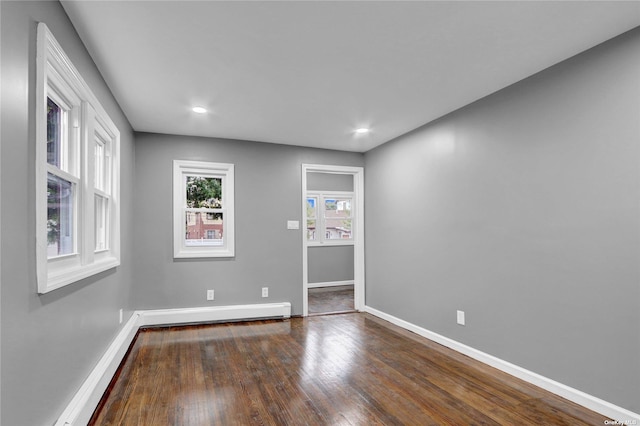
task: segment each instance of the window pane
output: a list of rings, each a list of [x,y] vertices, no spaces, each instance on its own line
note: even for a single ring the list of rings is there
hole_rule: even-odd
[[[325,238],[333,240],[338,239],[352,239],[352,219],[325,219]]]
[[[105,145],[98,140],[95,145],[95,171],[94,186],[99,189],[105,191]]]
[[[67,254],[74,253],[73,234],[74,188],[72,183],[49,173],[47,181],[47,232],[48,246],[47,253],[49,258]]]
[[[222,179],[198,176],[186,176],[186,199],[187,207],[194,208],[222,208]]]
[[[325,239],[333,240],[340,239],[352,239],[351,198],[333,198],[324,200],[325,212],[324,210],[325,224]]]
[[[107,227],[109,210],[108,212],[109,201],[106,197],[95,195],[95,249],[96,251],[108,249],[108,232]]]
[[[316,240],[316,227],[317,223],[316,219],[317,215],[317,207],[318,201],[317,197],[307,197],[306,202],[306,207],[307,227],[307,240],[311,241]]]
[[[307,240],[311,241],[316,240],[316,220],[314,219],[310,219],[308,220],[307,221]]]
[[[329,218],[333,218],[337,217],[346,218],[351,217],[351,199],[348,199],[325,199],[325,217]]]
[[[96,131],[94,137],[94,187],[108,194],[111,194],[111,167],[110,160],[111,140],[107,131],[98,123],[96,123]]]
[[[47,97],[47,161],[48,163],[60,168],[60,161],[62,145],[62,120],[63,110],[54,101]]]
[[[308,218],[316,218],[316,214],[317,198],[313,197],[308,197],[307,200],[306,210],[306,214]]]
[[[185,220],[185,246],[221,246],[224,244],[223,237],[223,213],[219,212],[196,212],[187,210]]]

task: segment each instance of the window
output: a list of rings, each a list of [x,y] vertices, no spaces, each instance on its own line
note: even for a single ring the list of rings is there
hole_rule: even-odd
[[[41,23],[38,27],[37,88],[36,103],[36,174],[37,277],[39,294],[47,292],[119,265],[118,157],[119,132],[80,75],[46,26]]]
[[[112,163],[113,141],[108,130],[97,121],[96,122],[93,144],[94,158],[94,183],[93,187],[94,197],[95,251],[97,252],[109,250],[110,242],[109,233],[111,206],[113,204],[112,197]]]
[[[328,198],[324,197],[324,205],[323,215],[326,239],[331,240],[352,240],[352,230],[351,197],[345,198]]]
[[[307,238],[308,241],[316,241],[317,217],[317,210],[318,198],[311,196],[307,198],[306,208]]]
[[[234,168],[233,164],[216,163],[193,161],[174,160],[174,171],[173,175],[174,189],[174,257],[179,258],[202,257],[234,257]]]
[[[307,241],[311,243],[326,244],[344,244],[353,242],[353,193],[349,192],[322,192],[308,191],[306,201],[306,223]]]

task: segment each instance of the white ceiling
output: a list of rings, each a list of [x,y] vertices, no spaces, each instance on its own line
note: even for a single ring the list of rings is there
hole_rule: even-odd
[[[364,152],[628,30],[640,24],[640,2],[586,1],[514,2],[454,1],[281,1],[66,1],[61,2],[135,131],[230,138]],[[200,116],[190,111],[193,105],[207,106],[209,113]],[[372,128],[368,135],[354,135],[354,129],[365,126]]]

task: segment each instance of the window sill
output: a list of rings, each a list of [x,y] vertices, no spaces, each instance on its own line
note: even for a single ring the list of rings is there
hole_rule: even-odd
[[[308,241],[306,242],[307,246],[315,246],[319,247],[324,246],[340,246],[355,245],[355,244],[354,240],[335,240],[333,241]]]
[[[210,251],[198,250],[182,250],[174,253],[174,258],[178,259],[199,258],[231,258],[235,257],[234,252],[229,250]]]
[[[72,283],[116,267],[120,265],[120,260],[115,257],[109,257],[102,260],[86,265],[80,267],[66,268],[62,270],[48,273],[46,286],[39,286],[38,291],[40,294],[44,294]]]

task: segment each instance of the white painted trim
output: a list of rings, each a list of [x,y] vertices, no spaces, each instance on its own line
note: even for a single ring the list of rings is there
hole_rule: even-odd
[[[581,391],[558,382],[466,345],[376,309],[365,305],[364,311],[389,322],[456,351],[548,391],[619,422],[632,421],[637,422],[631,424],[640,424],[640,414],[628,410]]]
[[[308,166],[302,163],[301,174],[301,200],[302,206],[301,210],[302,214],[301,225],[302,233],[301,231],[302,245],[302,266],[303,274],[302,272],[303,294],[303,316],[308,316],[308,290],[309,286],[308,277],[308,250],[306,212],[307,204],[306,197],[307,199],[307,170]]]
[[[133,314],[118,334],[102,357],[64,411],[55,424],[57,426],[86,425],[89,421],[98,404],[126,353],[139,328],[139,319],[140,315],[137,311]]]
[[[202,322],[244,320],[263,318],[289,318],[291,314],[291,304],[287,302],[278,303],[177,309],[147,310],[135,311],[117,335],[55,424],[55,426],[75,426],[86,425],[89,421],[120,364],[140,327],[147,326]]]
[[[347,280],[343,281],[322,282],[312,283],[308,283],[308,288],[319,288],[324,287],[341,286],[354,285],[354,280]]]
[[[174,258],[229,258],[235,256],[235,231],[234,219],[235,215],[234,202],[234,164],[184,160],[173,160],[173,232]],[[184,229],[185,219],[186,193],[184,189],[186,176],[190,174],[218,178],[222,178],[222,193],[224,198],[222,211],[224,215],[223,226],[223,246],[186,246],[184,240],[185,234]]]
[[[352,240],[344,240],[334,239],[336,240],[312,241],[307,241],[307,247],[320,247],[351,246],[355,246],[354,241]]]
[[[88,264],[72,269],[60,271],[56,273],[51,273],[48,275],[46,292],[48,292],[99,273],[116,267],[120,265],[120,261],[115,257],[106,257],[105,259]]]
[[[354,308],[359,311],[363,310],[365,306],[365,231],[364,198],[365,194],[364,187],[364,168],[359,166],[353,175],[354,179],[354,187],[357,219],[355,224],[356,230],[354,253]]]
[[[38,293],[43,294],[106,270],[120,265],[120,222],[119,199],[120,133],[116,126],[46,25],[40,21],[37,28],[36,71],[36,139],[38,147],[35,152],[36,207],[36,276]],[[68,256],[49,259],[47,255],[48,238],[46,233],[47,223],[47,178],[48,172],[71,182],[74,186],[73,226],[74,252]],[[111,145],[110,183],[109,246],[101,260],[95,260],[94,221],[94,162],[93,155],[94,133],[97,124],[110,139]],[[72,170],[63,170],[48,164],[44,143],[46,139],[47,97],[62,101],[69,109],[69,122],[65,132],[73,148]]]

